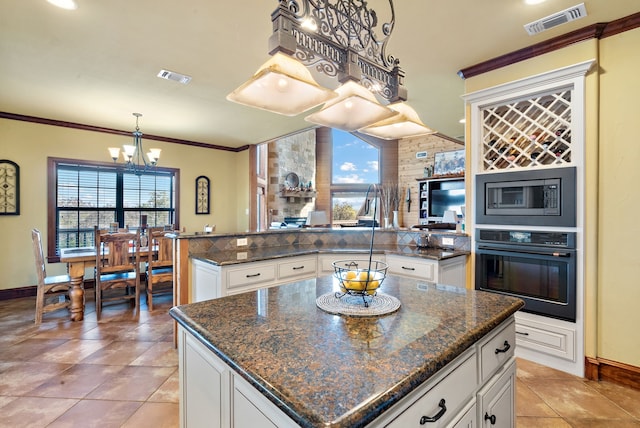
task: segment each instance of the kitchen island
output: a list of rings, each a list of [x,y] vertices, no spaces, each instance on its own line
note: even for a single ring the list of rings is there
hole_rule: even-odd
[[[514,339],[513,315],[523,304],[521,300],[489,293],[392,276],[385,278],[380,291],[401,300],[401,307],[395,313],[377,317],[354,317],[330,314],[316,307],[316,297],[338,290],[337,280],[330,275],[279,286],[171,308],[170,313],[179,323],[181,403],[182,426],[237,427],[251,426],[308,427],[417,426],[422,417],[436,419],[429,426],[469,421],[475,426],[483,411],[489,420],[498,418],[500,426],[510,426],[513,420],[515,366],[513,354]],[[492,407],[504,413],[505,404],[511,414],[494,416]]]

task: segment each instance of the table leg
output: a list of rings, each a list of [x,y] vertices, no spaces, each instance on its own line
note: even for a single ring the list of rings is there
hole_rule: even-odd
[[[84,317],[84,313],[85,303],[83,282],[85,265],[83,261],[71,262],[69,265],[69,275],[71,278],[71,290],[69,290],[71,319],[73,321],[82,321]]]

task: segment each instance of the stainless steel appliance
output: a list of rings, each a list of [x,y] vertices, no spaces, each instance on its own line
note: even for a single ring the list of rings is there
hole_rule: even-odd
[[[574,232],[529,231],[513,230],[494,230],[478,229],[476,239],[476,289],[516,296],[525,301],[524,311],[571,321],[576,321],[576,245]]]
[[[477,175],[476,180],[476,194],[478,198],[476,217],[476,223],[481,224],[548,226],[561,226],[572,227],[576,225],[576,167],[559,168],[498,173]]]

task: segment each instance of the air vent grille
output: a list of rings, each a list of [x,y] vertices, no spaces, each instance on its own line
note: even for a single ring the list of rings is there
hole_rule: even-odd
[[[550,29],[562,24],[588,16],[586,10],[584,3],[580,4],[575,6],[535,21],[524,25],[525,29],[529,35],[534,35]]]
[[[192,78],[189,76],[167,70],[162,70],[158,73],[157,77],[163,78],[163,79],[175,81],[184,84],[186,84],[190,82]]]

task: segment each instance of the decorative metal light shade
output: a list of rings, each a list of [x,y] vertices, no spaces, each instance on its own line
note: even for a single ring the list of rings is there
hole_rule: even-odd
[[[306,117],[305,120],[321,125],[346,131],[354,131],[368,125],[396,115],[396,112],[380,104],[372,93],[366,88],[354,81],[349,80],[336,89],[338,97],[328,101],[322,109]]]
[[[307,68],[296,60],[284,54],[278,52],[264,64],[258,70],[251,79],[239,87],[227,96],[228,100],[241,104],[289,116],[294,116],[323,103],[336,96],[335,92],[318,85]]]
[[[396,102],[387,107],[399,113],[392,117],[362,128],[357,131],[359,132],[387,140],[399,139],[423,135],[432,134],[436,132],[422,123],[416,111],[404,102]]]
[[[155,148],[151,148],[147,154],[146,153],[147,158],[144,157],[142,143],[142,133],[139,129],[138,121],[142,114],[140,113],[132,113],[136,118],[136,126],[135,130],[132,134],[134,140],[132,145],[123,145],[123,150],[122,155],[125,163],[124,166],[134,174],[139,175],[150,168],[155,167],[160,157],[161,149]],[[116,147],[110,147],[108,150],[115,164],[118,160],[120,149]]]

